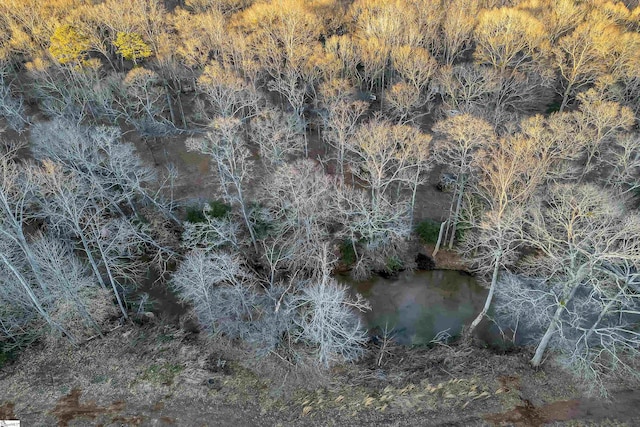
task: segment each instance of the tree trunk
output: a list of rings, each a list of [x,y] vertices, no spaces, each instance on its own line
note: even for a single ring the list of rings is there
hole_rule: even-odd
[[[610,300],[602,310],[596,320],[592,326],[584,335],[582,340],[586,349],[588,346],[588,340],[591,336],[604,317],[614,305],[620,302],[619,298],[627,290],[628,284],[624,288],[619,291],[615,297]]]
[[[98,266],[89,247],[85,237],[82,231],[79,235],[83,248],[86,254],[90,264],[102,289],[106,289],[106,284],[105,284]]]
[[[414,216],[415,204],[418,182],[420,172],[420,168],[418,167],[416,171],[415,179],[412,184],[413,188],[412,189],[411,208],[410,219],[410,225],[411,229],[413,229],[414,221]]]
[[[432,257],[435,258],[440,248],[441,243],[443,236],[445,228],[448,222],[449,221],[445,220],[441,224],[439,233],[435,248],[432,254]]]
[[[451,226],[451,233],[449,237],[449,241],[448,248],[451,250],[453,246],[458,220],[462,202],[464,192],[465,180],[464,174],[461,178],[461,180],[458,191],[458,197],[455,210],[454,215]]]
[[[76,338],[69,332],[59,324],[53,320],[42,306],[31,288],[24,277],[9,261],[4,255],[0,253],[0,258],[11,271],[28,295],[31,301],[40,315],[44,318],[48,325],[56,329],[69,338],[71,342],[75,345],[77,342]]]
[[[545,333],[538,345],[534,356],[530,362],[532,366],[536,368],[540,366],[542,362],[542,358],[547,347],[552,337],[555,332],[556,328],[564,307],[563,305],[559,305],[556,310],[554,316]]]
[[[562,113],[566,107],[568,103],[568,100],[571,88],[572,88],[572,84],[569,84],[566,89],[563,95],[563,98],[560,107],[558,111],[560,113]]]
[[[168,83],[165,81],[163,82],[164,84],[165,92],[167,103],[169,109],[171,121],[174,126],[176,125],[176,118],[171,97]]]
[[[559,304],[549,325],[544,335],[537,346],[534,356],[530,362],[532,366],[537,368],[541,365],[543,356],[550,341],[558,326],[563,310],[573,297],[579,285],[574,285],[574,286],[567,300]]]
[[[482,310],[474,320],[471,324],[467,332],[467,336],[471,336],[475,329],[480,323],[483,319],[487,313],[491,305],[497,282],[500,264],[501,252],[496,255],[494,262],[494,268],[490,288],[484,306]]]
[[[111,284],[112,289],[116,298],[118,305],[125,319],[128,319],[128,316],[123,304],[120,296],[116,287],[117,282],[113,276],[110,268],[107,261],[102,248],[100,244],[98,243],[100,254],[106,270]]]

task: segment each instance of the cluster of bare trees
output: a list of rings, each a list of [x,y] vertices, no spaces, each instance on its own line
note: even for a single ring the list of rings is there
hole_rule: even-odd
[[[470,145],[470,133],[464,132],[465,139],[456,134],[455,122],[460,116],[439,123],[435,128],[450,135],[444,144],[456,146],[454,153],[469,154],[467,172],[457,169],[471,190],[466,194],[461,190],[460,177],[454,192],[461,200],[463,219],[459,218],[459,209],[452,209],[451,225],[462,222],[467,229],[459,248],[471,263],[480,277],[486,277],[489,291],[485,306],[470,327],[470,333],[489,312],[495,298],[495,311],[500,318],[516,329],[521,326],[532,336],[537,349],[531,363],[539,367],[549,347],[560,351],[567,363],[581,373],[597,379],[612,369],[628,368],[630,372],[635,372],[633,363],[640,349],[638,337],[638,296],[637,277],[640,266],[637,208],[637,201],[630,195],[640,178],[640,146],[630,147],[627,141],[638,137],[630,131],[633,123],[631,110],[611,101],[593,101],[593,90],[577,96],[582,103],[573,111],[523,119],[515,132],[500,136],[490,129],[478,146]],[[454,159],[450,149],[441,151]],[[463,124],[473,123],[469,117]]]
[[[131,145],[120,141],[120,132],[114,128],[83,128],[67,122],[53,122],[32,127],[31,153],[33,158],[8,144],[3,149],[1,161],[2,179],[0,197],[2,201],[2,249],[1,257],[2,281],[1,304],[3,333],[6,338],[18,342],[29,335],[36,335],[46,327],[65,335],[74,343],[85,333],[100,334],[104,321],[115,314],[111,300],[115,301],[121,317],[128,318],[124,288],[133,286],[148,264],[142,259],[149,256],[159,263],[165,263],[174,253],[155,238],[151,229],[142,223],[136,210],[151,200],[160,206],[162,202],[150,191],[156,184],[155,174],[142,164]]]
[[[261,354],[277,351],[291,357],[293,361],[302,361],[307,349],[311,349],[313,358],[325,366],[335,362],[355,359],[361,355],[367,339],[366,331],[356,313],[368,309],[368,304],[359,298],[353,299],[346,288],[330,276],[332,259],[328,247],[324,245],[317,261],[320,270],[313,276],[294,275],[288,278],[282,277],[267,279],[250,270],[243,259],[237,254],[223,250],[208,252],[197,250],[188,253],[173,277],[172,281],[181,298],[193,305],[197,318],[204,328],[213,334],[223,334],[232,338],[239,338],[250,344]]]
[[[470,327],[471,332],[492,310],[518,324],[537,325],[540,332],[533,364],[538,366],[551,346],[584,373],[598,374],[608,366],[625,366],[638,349],[638,240],[635,195],[640,187],[640,138],[637,130],[640,106],[640,7],[618,1],[440,0],[273,1],[186,0],[169,10],[158,0],[80,2],[73,0],[0,1],[0,114],[11,129],[21,132],[34,121],[28,114],[42,112],[51,122],[31,126],[31,161],[12,148],[2,152],[1,266],[0,325],[7,336],[17,336],[37,321],[77,340],[67,316],[98,328],[96,301],[113,298],[123,317],[128,316],[121,292],[151,258],[157,265],[184,254],[171,282],[207,330],[245,340],[268,352],[292,342],[309,343],[322,363],[358,356],[364,336],[353,310],[365,309],[329,276],[339,245],[350,245],[356,258],[352,270],[358,278],[402,261],[414,226],[420,190],[434,164],[448,172],[454,181],[449,208],[440,231],[439,244],[459,251],[490,290],[484,307]],[[221,217],[204,208],[201,222],[180,224],[171,204],[161,199],[165,180],[141,163],[132,145],[120,141],[119,126],[132,127],[145,137],[187,133],[186,148],[208,155],[220,197],[232,210]],[[149,209],[184,229],[179,242],[165,240],[139,218]],[[63,272],[55,272],[56,262],[71,266]]]

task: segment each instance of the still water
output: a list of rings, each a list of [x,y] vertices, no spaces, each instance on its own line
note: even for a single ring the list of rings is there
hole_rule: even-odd
[[[385,328],[392,330],[396,343],[407,345],[422,345],[429,344],[439,332],[444,331],[453,337],[459,335],[464,324],[468,326],[482,308],[488,291],[479,285],[473,277],[462,272],[450,270],[433,270],[402,273],[399,277],[388,279],[376,276],[367,281],[355,282],[343,276],[338,279],[361,294],[370,302],[372,310],[364,315],[372,334],[382,335]],[[477,331],[478,338],[488,344],[500,344],[502,340],[497,327],[486,320],[481,323]]]

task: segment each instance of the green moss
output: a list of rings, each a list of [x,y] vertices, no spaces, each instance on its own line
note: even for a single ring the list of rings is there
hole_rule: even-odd
[[[226,217],[231,211],[231,206],[219,200],[214,200],[209,203],[210,210],[208,212],[209,217],[220,219]]]
[[[553,102],[547,106],[546,113],[547,114],[551,114],[557,112],[559,112],[561,105],[561,103],[559,102]]]

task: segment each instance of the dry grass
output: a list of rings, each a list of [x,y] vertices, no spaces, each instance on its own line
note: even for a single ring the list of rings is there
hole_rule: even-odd
[[[4,369],[0,382],[3,396],[0,400],[0,408],[9,408],[28,425],[56,425],[64,416],[70,426],[118,422],[130,425],[152,425],[170,421],[180,425],[209,425],[212,418],[220,425],[373,425],[394,423],[429,425],[456,421],[465,425],[482,425],[484,416],[509,412],[523,405],[523,397],[536,407],[552,408],[543,416],[551,417],[560,406],[544,406],[579,397],[580,393],[560,371],[534,371],[528,368],[528,353],[498,354],[472,347],[459,346],[412,350],[402,347],[388,347],[380,365],[376,347],[371,349],[369,356],[357,364],[340,365],[327,372],[311,364],[295,366],[274,354],[257,360],[248,349],[224,339],[209,340],[166,325],[150,325],[143,327],[124,325],[101,339],[92,340],[77,348],[61,343],[36,346],[24,352],[16,363]]]

